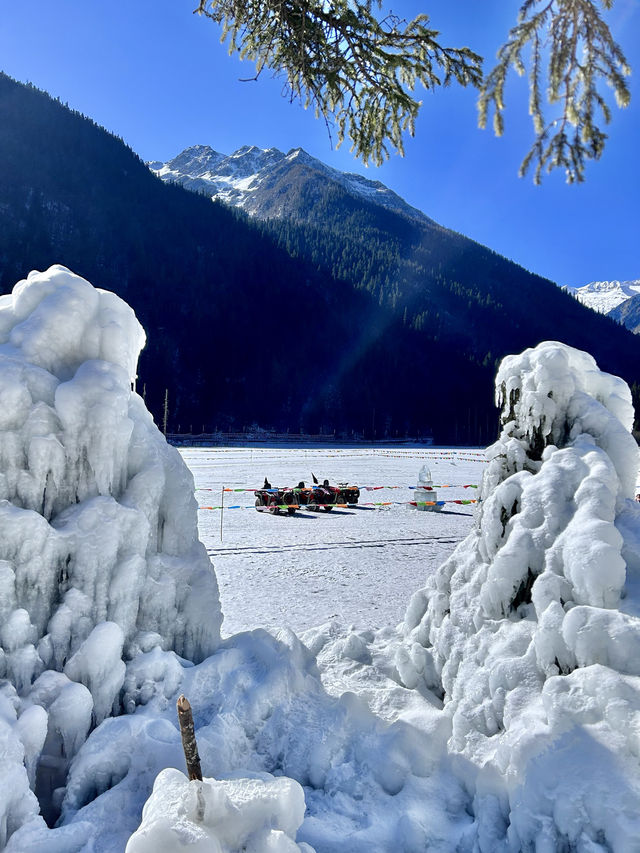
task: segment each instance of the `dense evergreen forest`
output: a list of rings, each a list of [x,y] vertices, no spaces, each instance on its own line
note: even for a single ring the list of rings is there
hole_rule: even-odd
[[[547,339],[558,339],[592,352],[602,368],[623,376],[630,384],[640,380],[640,340],[606,318],[594,314],[551,284],[463,237],[433,224],[415,221],[354,199],[334,186],[306,201],[310,216],[260,223],[177,186],[163,184],[122,141],[42,92],[0,74],[0,291],[5,294],[30,271],[62,263],[100,287],[115,291],[133,306],[149,337],[140,361],[138,387],[159,424],[168,390],[170,431],[241,429],[253,424],[284,431],[362,433],[368,437],[432,434],[437,442],[487,443],[496,436],[497,418],[493,398],[494,366],[502,356]],[[297,195],[305,202],[303,181]]]
[[[427,332],[434,342],[441,341],[464,352],[465,356],[483,365],[492,365],[504,355],[547,338],[557,338],[617,364],[620,373],[625,369],[616,324],[583,308],[551,282],[529,272],[491,250],[433,222],[413,219],[353,197],[339,186],[327,184],[319,193],[315,185],[307,203],[302,196],[295,220],[269,219],[263,226],[292,256],[310,260],[313,264],[369,293],[384,311],[401,319],[404,326],[416,331]]]

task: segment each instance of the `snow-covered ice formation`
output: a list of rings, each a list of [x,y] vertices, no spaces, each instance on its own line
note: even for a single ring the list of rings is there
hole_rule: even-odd
[[[160,835],[179,827],[213,845],[212,838],[224,831],[230,844],[264,831],[266,825],[286,832],[291,852],[299,804],[288,814],[288,825],[272,823],[281,806],[276,805],[269,820],[262,790],[254,781],[276,778],[286,793],[287,810],[297,789],[289,780],[295,780],[304,790],[307,813],[294,841],[303,851],[302,841],[319,853],[379,853],[423,850],[452,851],[470,824],[468,792],[443,760],[444,740],[437,731],[399,721],[389,724],[370,711],[365,702],[349,692],[334,699],[322,687],[313,656],[290,631],[274,636],[260,630],[225,639],[215,653],[194,667],[176,661],[174,654],[155,649],[153,665],[178,666],[179,691],[190,697],[204,776],[232,783],[231,803],[247,802],[247,811],[213,812],[195,828],[184,822],[184,800],[171,792],[175,774],[162,775],[152,796],[155,778],[168,768],[185,768],[174,706],[158,691],[133,713],[107,719],[92,732],[71,763],[59,824],[49,830],[40,819],[30,819],[10,837],[5,853],[122,853],[139,826]],[[151,795],[155,803],[174,803],[164,825],[151,828],[160,807],[149,807],[141,823],[142,808]],[[140,662],[140,668],[150,671],[152,661]],[[174,850],[191,850],[176,843]]]
[[[502,434],[490,452],[475,529],[411,602],[402,631],[326,628],[307,632],[308,648],[289,630],[273,635],[259,629],[220,640],[221,616],[215,577],[197,533],[193,479],[131,388],[143,334],[129,306],[58,266],[33,274],[0,303],[0,847],[8,853],[124,853],[199,850],[293,853],[518,853],[634,851],[640,832],[640,508],[633,498],[638,465],[630,393],[624,382],[599,371],[591,356],[552,342],[504,360],[496,382],[504,409]],[[205,783],[188,783],[174,706],[180,692],[191,700]]]
[[[633,421],[632,397],[624,381],[601,372],[590,355],[551,341],[503,361],[496,379],[498,402],[503,408],[501,436],[488,452],[490,462],[482,483],[482,502],[474,530],[410,603],[404,624],[405,642],[397,654],[398,669],[406,686],[424,685],[442,695],[451,724],[450,750],[469,762],[469,776],[476,776],[474,809],[478,822],[478,849],[482,851],[521,850],[631,851],[637,848],[640,831],[640,632],[638,582],[640,575],[640,510],[633,500],[639,450],[630,432]]]
[[[67,768],[91,728],[121,707],[123,686],[131,682],[141,657],[160,646],[198,662],[216,649],[222,620],[214,571],[198,538],[192,477],[176,451],[168,446],[132,385],[145,335],[131,308],[114,294],[99,290],[63,267],[55,266],[18,283],[10,295],[0,296],[0,678],[0,742],[10,758],[0,768],[0,846],[36,807],[27,782],[38,792],[46,817],[53,819],[63,794]],[[145,700],[144,690],[125,690],[129,709]],[[166,681],[166,672],[157,672],[157,681]]]
[[[413,494],[413,500],[418,504],[417,509],[422,510],[440,511],[443,507],[435,505],[438,500],[438,492],[434,489],[431,472],[427,465],[423,465],[418,473],[417,488]]]
[[[175,853],[176,849],[199,853],[305,853],[315,853],[305,842],[295,844],[296,834],[303,820],[305,809],[304,793],[300,785],[291,779],[262,778],[219,781],[205,778],[202,782],[188,780],[179,770],[167,769],[158,774],[152,795],[144,807],[142,824],[129,840],[125,853]]]

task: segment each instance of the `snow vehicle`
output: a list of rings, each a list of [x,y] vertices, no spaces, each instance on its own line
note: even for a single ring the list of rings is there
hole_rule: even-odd
[[[334,505],[353,504],[357,504],[360,495],[360,491],[358,487],[344,482],[340,483],[336,486],[329,485],[329,481],[326,478],[321,485],[317,484],[312,487],[307,493],[307,504],[311,509],[321,508],[328,512],[332,510]]]
[[[273,515],[283,513],[294,514],[297,508],[304,507],[311,511],[321,511],[330,512],[335,505],[350,504],[356,504],[360,495],[360,491],[358,487],[344,482],[332,487],[326,478],[321,485],[316,482],[308,488],[302,480],[294,487],[277,488],[265,487],[255,490],[255,506],[258,511],[266,511]],[[265,480],[266,485],[271,485]]]
[[[298,501],[293,499],[295,497],[291,489],[264,488],[255,490],[255,506],[257,511],[266,511],[272,514],[278,514],[286,512],[291,515],[295,513],[297,507]],[[291,504],[297,504],[294,506],[288,506]]]
[[[347,483],[338,483],[339,491],[339,497],[336,503],[357,504],[360,494],[359,486],[350,485]]]
[[[255,506],[257,511],[266,511],[272,514],[278,514],[286,512],[291,515],[295,513],[297,508],[303,506],[311,510],[319,509],[321,504],[325,505],[322,509],[331,510],[331,506],[327,507],[326,504],[335,503],[335,497],[328,491],[314,487],[307,487],[301,484],[295,487],[287,487],[279,489],[256,489],[255,494]]]
[[[357,486],[349,485],[348,482],[342,482],[335,486],[330,485],[328,479],[324,479],[321,485],[318,482],[316,476],[312,474],[314,482],[313,491],[307,503],[318,506],[319,504],[326,511],[331,511],[333,505],[356,504],[360,495],[360,491]]]
[[[300,481],[296,487],[287,488],[282,490],[282,501],[284,504],[291,505],[303,506],[312,511],[321,510],[328,512],[332,510],[334,504],[338,503],[338,488],[329,486],[326,479],[322,485],[305,486],[304,481]]]
[[[338,501],[339,490],[335,487],[329,486],[327,479],[322,485],[315,485],[306,492],[308,510],[322,510],[326,512],[330,512]]]

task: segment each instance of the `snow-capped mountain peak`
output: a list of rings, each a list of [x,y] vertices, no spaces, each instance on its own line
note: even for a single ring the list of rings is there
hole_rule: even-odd
[[[243,146],[229,156],[219,153],[205,145],[194,145],[165,163],[156,160],[146,165],[163,180],[179,183],[191,190],[207,192],[214,199],[242,208],[249,214],[262,218],[280,217],[292,214],[287,208],[287,194],[292,187],[303,182],[307,185],[315,179],[324,185],[328,182],[343,188],[348,194],[421,221],[433,222],[420,211],[406,203],[403,199],[379,181],[369,179],[359,174],[343,172],[327,165],[310,155],[301,148],[293,148],[286,154],[275,148],[262,149],[255,146]]]
[[[162,164],[158,167],[156,163],[151,166],[166,172],[179,173],[187,169],[195,178],[215,171],[220,164],[225,159],[225,155],[221,154],[210,147],[205,145],[197,145],[186,149],[174,158],[166,163]]]
[[[568,287],[565,289],[588,307],[601,313],[607,314],[627,300],[640,293],[640,279],[621,282],[617,280],[605,281],[595,281],[580,287]]]

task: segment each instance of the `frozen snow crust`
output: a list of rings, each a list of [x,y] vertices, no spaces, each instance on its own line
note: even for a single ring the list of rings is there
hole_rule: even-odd
[[[33,809],[35,800],[28,792],[27,776],[53,816],[63,795],[67,768],[89,731],[107,717],[146,701],[145,689],[134,684],[139,661],[154,648],[169,649],[198,662],[218,647],[221,618],[215,575],[197,535],[197,517],[191,474],[155,426],[141,399],[132,390],[138,355],[146,337],[131,308],[114,294],[99,290],[60,265],[43,273],[33,272],[0,301],[0,679],[0,754],[5,747],[10,760],[0,763],[0,847]],[[157,671],[156,680],[173,690],[171,672]]]
[[[600,372],[591,356],[551,341],[502,362],[496,379],[497,401],[503,408],[501,437],[488,451],[490,462],[482,483],[482,501],[474,531],[412,600],[405,619],[405,642],[397,654],[398,669],[406,686],[426,686],[442,695],[451,724],[449,748],[467,762],[478,827],[478,851],[636,850],[640,836],[640,626],[637,591],[640,562],[640,511],[633,499],[639,451],[630,433],[633,417],[630,392],[624,381]]]

